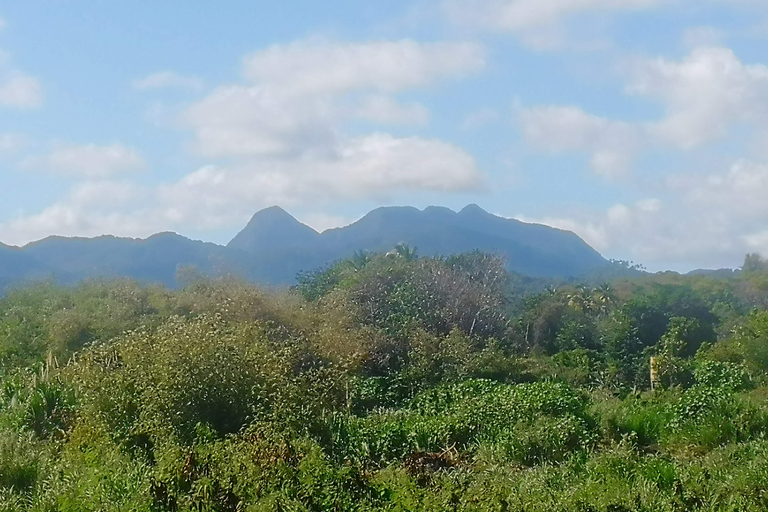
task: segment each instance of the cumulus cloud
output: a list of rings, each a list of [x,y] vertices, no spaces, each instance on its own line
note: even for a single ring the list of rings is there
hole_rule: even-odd
[[[0,107],[13,108],[35,108],[41,106],[43,99],[42,86],[37,79],[21,71],[10,66],[11,54],[0,48]],[[0,32],[5,28],[6,24],[4,19],[0,17]]]
[[[81,207],[92,206],[106,206],[125,205],[138,200],[141,194],[141,187],[127,181],[117,181],[100,180],[96,181],[87,181],[76,184],[69,193],[68,201]]]
[[[420,104],[416,103],[401,103],[391,97],[382,95],[372,95],[367,97],[351,112],[355,117],[378,124],[389,125],[425,125],[429,122],[430,114],[427,108]]]
[[[142,170],[145,166],[144,160],[135,149],[116,143],[110,145],[100,146],[93,144],[84,145],[62,144],[57,145],[52,151],[45,155],[31,157],[22,162],[21,166],[26,169],[40,169],[59,174],[92,178],[109,176],[118,173]]]
[[[651,270],[674,269],[687,270],[692,261],[703,267],[736,266],[747,252],[758,251],[768,253],[768,205],[765,200],[768,195],[768,164],[739,160],[721,172],[705,175],[681,174],[670,177],[659,192],[664,198],[652,198],[629,204],[616,204],[602,212],[578,211],[566,215],[520,220],[534,221],[573,231],[606,255],[644,262]]]
[[[345,43],[321,41],[302,41],[287,45],[276,45],[244,58],[243,75],[252,82],[274,84],[287,94],[338,93],[362,89],[391,93],[428,85],[437,79],[458,76],[482,69],[485,64],[485,52],[483,47],[475,43],[422,43],[410,40],[361,43]]]
[[[627,87],[628,92],[658,99],[666,106],[666,117],[652,126],[655,135],[665,142],[684,149],[691,149],[724,135],[733,123],[752,121],[764,122],[768,109],[768,66],[760,64],[744,65],[730,49],[721,47],[702,47],[694,50],[685,60],[678,62],[663,58],[635,61],[630,67],[629,72],[631,77]]]
[[[475,188],[481,185],[484,177],[478,170],[473,159],[459,148],[438,140],[415,138],[399,138],[386,134],[373,134],[348,140],[340,155],[322,160],[302,161],[282,159],[243,161],[227,166],[205,166],[172,183],[167,183],[156,188],[142,187],[124,181],[90,180],[73,186],[65,198],[38,213],[18,217],[0,225],[0,239],[7,243],[22,244],[51,234],[89,236],[106,233],[128,236],[145,236],[160,230],[177,229],[183,231],[191,225],[198,230],[211,230],[240,223],[258,209],[274,204],[290,207],[318,204],[328,201],[359,198],[386,199],[402,190],[417,189],[449,192]],[[317,222],[312,225],[318,228],[334,227]]]
[[[426,86],[440,79],[463,76],[481,69],[486,61],[483,47],[473,43],[420,43],[404,39],[396,42],[347,43],[303,41],[287,45],[276,45],[246,57],[243,64],[243,74],[250,84],[222,86],[189,108],[184,117],[185,124],[195,131],[195,150],[208,157],[247,156],[287,156],[317,152],[325,153],[335,151],[340,139],[340,126],[351,119],[358,118],[382,124],[422,124],[428,122],[428,111],[419,104],[401,104],[391,95],[408,89]],[[348,95],[363,94],[365,99],[357,107],[349,108]]]
[[[343,199],[388,198],[401,191],[414,189],[450,192],[477,188],[482,185],[484,177],[477,167],[473,158],[459,148],[442,141],[415,137],[401,138],[379,133],[346,140],[336,154],[325,158],[248,160],[229,166],[206,166],[192,173],[176,183],[162,187],[161,201],[174,218],[191,219],[196,223],[223,225],[253,213],[254,207],[275,204],[289,206],[302,205]]]
[[[668,183],[671,188],[677,191],[692,205],[703,209],[707,208],[743,222],[751,218],[758,218],[761,223],[768,219],[768,165],[745,160],[739,160],[731,165],[729,169],[722,173],[702,176],[698,175],[676,175],[669,178]]]
[[[601,175],[614,176],[627,170],[636,154],[644,150],[666,148],[688,151],[727,136],[735,126],[747,125],[762,131],[768,129],[768,66],[760,64],[748,65],[742,63],[730,49],[719,47],[706,47],[693,50],[683,61],[673,61],[666,58],[633,60],[623,68],[627,76],[626,90],[628,94],[646,96],[660,102],[666,110],[662,119],[643,122],[626,122],[592,115],[574,106],[542,106],[518,109],[518,118],[524,137],[533,147],[552,152],[585,152],[591,154],[592,168]]]
[[[74,187],[66,197],[40,213],[22,216],[0,226],[0,239],[23,242],[47,234],[91,234],[107,232],[130,236],[145,235],[159,229],[207,231],[240,224],[258,209],[273,204],[306,209],[340,200],[389,199],[398,194],[415,190],[454,192],[482,188],[485,177],[473,158],[456,145],[436,139],[393,135],[380,131],[381,125],[422,125],[429,121],[429,111],[419,103],[399,101],[398,93],[477,71],[484,63],[484,51],[475,44],[426,44],[404,41],[397,42],[308,44],[304,42],[270,48],[247,57],[243,65],[245,83],[219,86],[184,111],[181,122],[194,134],[188,148],[211,161],[177,181],[142,189],[100,179],[118,172],[140,169],[144,163],[136,151],[118,144],[107,146],[60,146],[47,155],[27,160],[23,165],[91,179]],[[377,126],[373,133],[361,133],[359,120]],[[327,219],[315,222],[316,227],[331,227]],[[99,201],[106,197],[124,198],[107,204]]]
[[[37,79],[23,72],[16,69],[12,69],[9,65],[11,58],[10,53],[0,49],[0,107],[15,108],[35,108],[41,106],[43,99],[42,86]],[[0,32],[5,28],[5,21],[0,17]]]
[[[517,217],[521,220],[536,222],[573,231],[606,256],[639,261],[653,271],[670,269],[689,270],[692,261],[704,267],[718,267],[736,264],[748,250],[737,233],[730,231],[734,226],[722,218],[709,215],[705,212],[680,208],[674,203],[664,203],[654,199],[640,201],[633,204],[616,204],[601,212],[587,211],[574,212],[566,216],[551,216],[539,218]]]
[[[669,1],[665,0],[442,0],[442,7],[448,18],[456,24],[472,26],[513,33],[530,45],[538,48],[557,47],[562,43],[563,35],[562,23],[575,15],[584,13],[634,11],[651,8]]]
[[[19,71],[10,71],[4,76],[0,76],[0,107],[31,108],[39,107],[42,103],[42,87],[38,80]]]
[[[338,106],[324,97],[306,96],[294,97],[287,95],[277,87],[232,85],[219,87],[204,99],[191,106],[184,115],[184,123],[194,130],[196,138],[194,149],[202,155],[210,157],[289,155],[301,150],[308,151],[332,145],[336,137],[335,123],[338,113]]]
[[[591,165],[594,171],[607,177],[614,177],[626,173],[632,156],[635,152],[642,134],[638,128],[628,123],[591,115],[576,107],[562,106],[546,106],[519,109],[518,118],[525,138],[532,146],[552,152],[587,151],[592,153]]]
[[[198,90],[203,87],[203,82],[200,78],[181,75],[171,71],[164,71],[155,73],[134,81],[133,84],[134,88],[141,91],[172,88]]]
[[[429,121],[429,112],[422,104],[401,102],[398,93],[431,85],[439,80],[464,76],[485,66],[484,48],[472,43],[422,43],[406,40],[357,43],[302,41],[286,45],[276,45],[246,57],[243,62],[243,75],[248,83],[216,87],[209,95],[187,108],[182,121],[195,135],[190,147],[200,155],[225,163],[205,167],[163,190],[164,197],[179,196],[195,197],[211,211],[219,212],[208,217],[218,223],[253,209],[255,200],[288,205],[337,199],[362,199],[385,196],[406,190],[464,190],[478,187],[484,179],[473,158],[456,146],[437,140],[414,137],[396,137],[379,131],[368,135],[348,134],[347,125],[360,120],[376,125],[423,125]],[[190,209],[171,207],[173,217],[196,216],[197,212]]]
[[[147,236],[164,228],[166,220],[158,217],[147,199],[152,194],[152,190],[145,190],[131,183],[102,180],[90,180],[76,185],[60,200],[36,213],[23,213],[0,224],[0,241],[15,245],[20,245],[52,235],[69,236],[96,236],[108,233],[134,237]]]

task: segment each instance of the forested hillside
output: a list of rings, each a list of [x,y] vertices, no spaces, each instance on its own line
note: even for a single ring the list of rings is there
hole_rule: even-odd
[[[763,511],[768,507],[768,267],[758,256],[749,256],[741,273],[725,275],[660,274],[557,287],[507,272],[503,260],[477,251],[445,258],[421,257],[412,247],[400,246],[389,254],[360,253],[323,269],[302,275],[292,290],[276,294],[233,279],[211,280],[189,275],[180,291],[123,281],[89,281],[70,288],[43,283],[12,290],[0,300],[0,510],[7,511],[551,511]],[[651,391],[651,356],[658,377]]]

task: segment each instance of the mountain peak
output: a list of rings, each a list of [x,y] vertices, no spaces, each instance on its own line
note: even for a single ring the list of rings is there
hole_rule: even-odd
[[[252,217],[251,221],[258,219],[265,218],[289,218],[295,220],[297,220],[285,210],[281,207],[277,205],[273,205],[262,209],[256,212]]]
[[[66,282],[74,282],[88,277],[119,276],[176,286],[175,274],[180,266],[195,265],[205,275],[239,275],[263,284],[286,285],[294,283],[297,274],[320,268],[353,255],[355,251],[386,252],[402,241],[416,247],[422,256],[445,256],[477,250],[505,256],[509,270],[531,276],[556,277],[580,276],[606,263],[601,255],[573,233],[496,216],[471,203],[458,212],[436,206],[419,209],[406,206],[377,208],[352,224],[320,233],[302,223],[277,205],[258,211],[226,248],[193,240],[172,232],[160,233],[146,239],[120,238],[108,235],[94,238],[52,237],[17,248],[0,245],[0,293],[6,284],[49,275]]]
[[[250,252],[262,250],[281,245],[302,246],[314,241],[319,235],[314,229],[300,222],[281,207],[277,206],[271,206],[255,213],[245,228],[232,239],[227,246]]]
[[[463,215],[488,215],[488,212],[475,203],[471,203],[464,207],[459,213]]]

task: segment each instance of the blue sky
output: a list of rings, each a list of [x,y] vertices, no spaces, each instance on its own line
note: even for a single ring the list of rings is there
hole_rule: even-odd
[[[92,236],[107,233],[138,238],[169,230],[222,244],[230,239],[256,210],[277,203],[317,230],[347,224],[378,205],[442,205],[458,209],[471,201],[496,214],[573,230],[608,257],[636,260],[653,270],[738,266],[746,253],[768,251],[768,2],[754,0],[478,0],[258,2],[241,0],[167,2],[39,1],[0,3],[0,241],[18,246],[49,235]]]

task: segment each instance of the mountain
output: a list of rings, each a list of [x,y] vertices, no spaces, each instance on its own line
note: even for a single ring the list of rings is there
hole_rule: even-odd
[[[257,280],[274,284],[289,282],[300,271],[317,268],[333,261],[351,256],[355,251],[383,252],[392,249],[397,243],[406,243],[418,249],[419,254],[424,256],[447,255],[477,250],[501,254],[507,258],[510,269],[522,274],[538,277],[564,277],[579,276],[605,264],[605,259],[575,234],[546,226],[497,217],[474,205],[470,205],[458,212],[440,207],[429,207],[422,211],[412,207],[382,207],[372,211],[351,225],[318,233],[298,221],[281,209],[270,208],[257,213],[245,229],[238,234],[228,246],[250,253],[259,267]]]
[[[572,232],[560,230],[542,225],[525,223],[492,215],[476,205],[469,205],[457,213],[449,209],[440,207],[429,207],[422,211],[411,207],[389,207],[376,209],[349,226],[326,231],[320,235],[327,254],[332,254],[334,259],[350,256],[355,250],[386,251],[398,243],[405,243],[418,248],[419,254],[427,256],[455,254],[475,250],[501,254],[507,258],[510,269],[522,274],[538,277],[565,277],[578,276],[606,263],[603,257]]]
[[[18,283],[29,280],[60,276],[61,272],[56,270],[55,267],[49,267],[41,263],[17,247],[13,247],[0,243],[0,291],[4,290],[13,283]]]
[[[317,242],[320,236],[314,229],[300,222],[279,206],[272,206],[256,213],[243,230],[236,235],[227,245],[227,247],[239,249],[251,253],[261,251],[271,247],[298,248],[308,247]]]
[[[298,221],[283,209],[275,206],[257,212],[243,229],[225,246],[193,240],[174,233],[160,233],[145,239],[121,238],[107,235],[94,238],[70,238],[54,236],[17,248],[0,244],[0,288],[19,281],[49,277],[69,283],[92,277],[127,277],[146,282],[158,282],[170,287],[177,286],[176,276],[179,269],[192,265],[200,273],[213,276],[235,275],[266,285],[288,285],[293,283],[298,273],[323,267],[334,261],[351,256],[356,251],[384,252],[400,243],[405,243],[417,248],[419,254],[425,256],[448,255],[475,250],[496,253],[506,257],[509,269],[528,276],[565,278],[583,276],[607,264],[601,255],[572,232],[495,216],[476,205],[470,205],[458,212],[443,207],[431,207],[421,210],[411,207],[385,207],[376,209],[350,225],[320,233]]]
[[[29,244],[23,248],[22,252],[48,268],[58,268],[67,276],[63,280],[71,282],[93,277],[129,277],[140,281],[161,283],[170,287],[176,286],[176,271],[183,266],[194,266],[202,273],[209,275],[219,275],[227,271],[234,271],[239,268],[234,255],[219,245],[189,239],[174,233],[160,233],[144,239],[121,238],[107,235],[94,238],[77,238],[51,237]]]
[[[310,227],[300,222],[280,207],[274,206],[256,213],[243,230],[239,233],[227,244],[227,248],[237,250],[249,255],[247,267],[249,278],[256,282],[275,285],[293,283],[298,272],[320,267],[336,258],[326,257],[319,247],[321,235]]]

